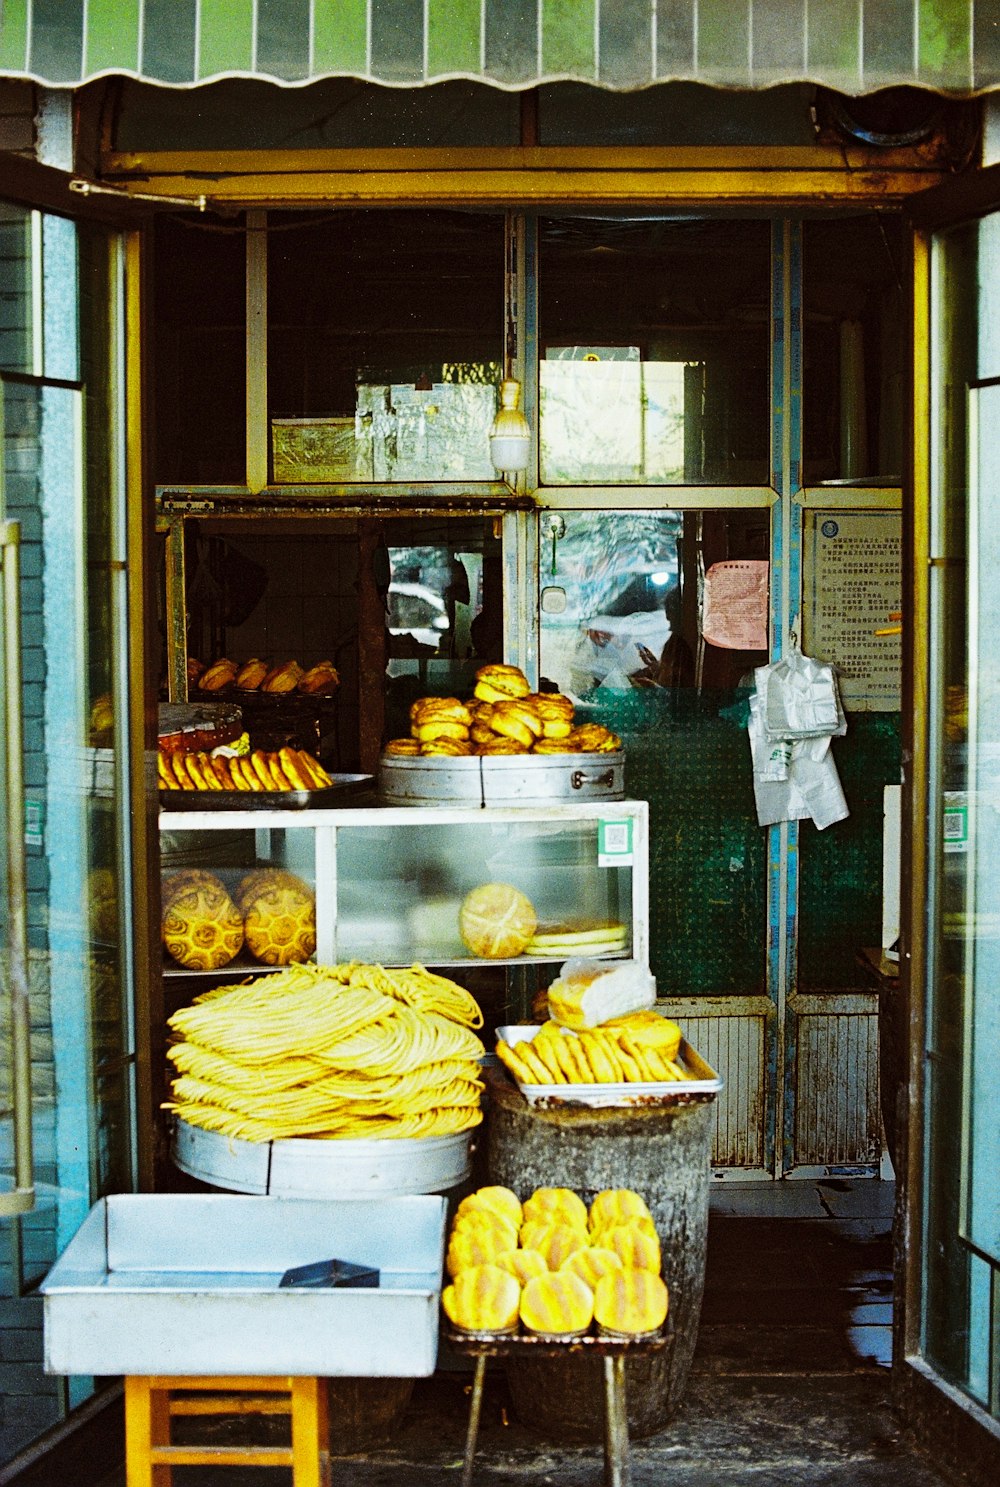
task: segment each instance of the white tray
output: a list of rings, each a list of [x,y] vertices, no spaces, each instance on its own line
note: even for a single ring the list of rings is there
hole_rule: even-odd
[[[722,1079],[693,1048],[682,1037],[677,1060],[695,1077],[686,1081],[559,1084],[523,1084],[515,1079],[519,1089],[529,1104],[550,1103],[579,1104],[594,1107],[607,1107],[677,1103],[690,1095],[717,1095],[723,1087]],[[540,1030],[540,1025],[508,1025],[497,1028],[497,1036],[510,1046],[533,1039]]]

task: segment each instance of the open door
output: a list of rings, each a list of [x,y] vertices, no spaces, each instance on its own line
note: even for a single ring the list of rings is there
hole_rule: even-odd
[[[16,163],[0,172],[0,245],[5,281],[0,343],[0,692],[5,700],[0,725],[0,964],[3,976],[0,1003],[0,1353],[6,1360],[0,1385],[0,1470],[92,1391],[93,1381],[45,1376],[39,1284],[98,1196],[131,1188],[135,1182],[135,1044],[132,1009],[134,849],[129,725],[130,585],[133,569],[125,502],[125,237],[119,226],[67,214],[70,196],[58,173]],[[59,201],[59,213],[30,200],[37,185],[39,202]],[[3,199],[8,184],[21,199]]]
[[[995,864],[1000,835],[1000,236],[1000,170],[996,167],[915,200],[915,439],[910,601],[904,621],[911,633],[912,757],[908,823],[913,852],[908,917],[910,1019],[907,1286],[903,1340],[908,1388],[928,1431],[949,1393],[1000,1442],[1000,1166],[997,1162],[1000,1101],[995,1065],[1000,1044],[1000,885]]]

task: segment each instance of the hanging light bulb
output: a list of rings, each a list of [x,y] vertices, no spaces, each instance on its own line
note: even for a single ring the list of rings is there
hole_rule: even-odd
[[[531,430],[527,419],[518,406],[521,391],[520,384],[515,378],[505,378],[500,385],[500,406],[490,430],[489,440],[492,463],[497,470],[510,474],[527,470],[531,438]]]

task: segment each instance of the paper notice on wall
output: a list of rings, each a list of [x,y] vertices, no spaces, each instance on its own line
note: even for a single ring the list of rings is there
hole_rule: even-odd
[[[739,650],[768,650],[768,580],[769,562],[762,560],[725,560],[711,565],[705,574],[702,631],[705,641],[718,647]]]
[[[901,634],[877,634],[900,623],[891,617],[901,612],[901,517],[899,511],[808,510],[804,517],[802,647],[811,656],[837,666],[842,704],[847,711],[897,711],[900,705]]]

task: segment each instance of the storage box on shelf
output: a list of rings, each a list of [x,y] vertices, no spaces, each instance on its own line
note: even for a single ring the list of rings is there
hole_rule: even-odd
[[[613,923],[624,925],[624,944],[617,944],[613,955],[648,960],[648,807],[644,801],[601,800],[539,806],[411,806],[299,811],[261,810],[170,811],[161,813],[161,861],[165,887],[175,871],[196,866],[216,876],[233,898],[246,875],[256,868],[278,868],[295,875],[315,896],[315,960],[322,965],[350,960],[387,965],[408,965],[416,961],[435,966],[537,964],[566,958],[564,952],[489,959],[476,957],[459,935],[459,909],[466,894],[485,883],[511,883],[530,899],[541,926]],[[227,965],[194,972],[165,956],[166,973],[223,976],[272,970],[244,949]]]

